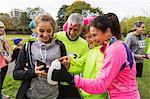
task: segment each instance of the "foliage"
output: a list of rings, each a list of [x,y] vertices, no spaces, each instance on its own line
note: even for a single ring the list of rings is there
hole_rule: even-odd
[[[23,32],[24,33],[28,33],[26,32],[30,30],[29,27],[30,20],[29,17],[26,12],[25,12],[21,13],[21,14],[19,18],[19,25]]]
[[[68,6],[66,10],[67,12],[65,18],[67,19],[70,14],[73,13],[80,13],[81,14],[85,17],[97,15],[102,14],[102,13],[101,9],[97,7],[98,8],[91,7],[91,5],[90,4],[83,1],[75,1],[74,3]]]
[[[140,16],[134,16],[130,18],[123,18],[121,22],[120,21],[122,32],[123,33],[128,33],[131,29],[132,31],[133,24],[138,21],[143,21],[145,24],[145,28],[146,28],[145,32],[146,34],[150,34],[150,17]]]
[[[90,5],[90,4],[83,1],[77,1],[73,2],[73,4],[66,6],[68,5],[63,5],[59,10],[57,16],[57,22],[59,27],[62,28],[64,23],[66,22],[70,14],[75,13],[80,13],[80,14],[84,16],[82,17],[88,17],[102,14],[102,12],[100,8],[99,7],[95,8]]]
[[[17,81],[13,79],[12,75],[7,75],[3,85],[3,90],[2,91],[5,95],[9,95],[10,97],[10,99],[15,99],[16,95],[20,85],[20,81]]]
[[[10,30],[13,29],[13,22],[9,15],[6,13],[0,13],[0,21],[2,21],[5,25],[6,29]]]
[[[30,19],[34,20],[37,15],[45,12],[44,11],[42,8],[38,7],[32,8],[28,7],[26,10],[26,12]]]
[[[13,30],[17,30],[22,27],[19,27],[19,19],[15,17],[13,19],[12,17],[13,26]]]
[[[64,18],[66,14],[66,8],[69,6],[65,5],[62,5],[62,6],[59,10],[57,14],[57,20],[56,20],[60,30],[61,29],[63,28],[63,25],[65,22]]]

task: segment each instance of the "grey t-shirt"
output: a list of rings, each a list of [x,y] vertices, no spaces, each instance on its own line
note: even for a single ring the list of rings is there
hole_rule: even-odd
[[[50,44],[44,44],[38,40],[36,40],[36,41],[32,43],[31,48],[31,55],[33,64],[37,65],[36,64],[36,59],[40,59],[41,60],[47,64],[47,68],[48,67],[50,66],[52,61],[61,57],[60,46],[61,45],[56,44],[54,39]],[[59,85],[51,85],[47,82],[46,78],[43,78],[40,77],[32,79],[31,84],[30,82],[30,87],[27,92],[27,97],[29,97],[31,99],[56,99],[59,93],[58,86]]]
[[[134,54],[136,62],[137,63],[143,63],[143,60],[139,59],[139,55],[143,55],[144,53],[145,43],[145,39],[144,41],[145,37],[143,35],[139,35],[139,36],[136,35],[132,32],[128,34],[125,39],[125,42],[127,45],[131,50]]]

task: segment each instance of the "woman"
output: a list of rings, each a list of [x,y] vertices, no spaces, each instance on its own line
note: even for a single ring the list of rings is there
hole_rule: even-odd
[[[134,54],[135,59],[136,63],[136,70],[137,72],[136,77],[142,77],[143,67],[143,65],[144,59],[148,59],[148,56],[144,53],[145,45],[145,40],[144,40],[145,38],[143,34],[144,34],[145,30],[145,26],[144,22],[138,21],[140,22],[136,22],[134,25],[134,31],[128,33],[128,34],[125,39],[125,42],[127,45],[131,50]]]
[[[136,80],[136,68],[134,59],[128,47],[120,41],[121,37],[119,21],[116,15],[112,13],[109,13],[103,16],[99,16],[94,19],[90,25],[90,32],[97,33],[99,40],[103,45],[103,47],[99,50],[104,53],[104,56],[102,68],[100,70],[99,74],[96,79],[85,79],[77,75],[75,76],[70,75],[62,65],[60,70],[54,70],[52,75],[52,79],[55,81],[65,81],[72,85],[82,89],[83,90],[91,94],[101,94],[107,91],[108,91],[110,99],[123,99],[121,98],[128,99],[140,99],[140,95],[138,90],[138,86]],[[110,43],[107,45],[105,42],[109,40],[110,38]],[[63,61],[67,61],[65,58]]]
[[[1,92],[4,80],[8,69],[8,62],[10,62],[11,58],[9,52],[10,47],[7,39],[6,38],[5,27],[4,23],[0,21],[0,99],[3,98],[8,98],[8,96],[6,96],[2,95],[2,92]]]
[[[58,84],[54,86],[49,84],[47,81],[47,69],[51,64],[52,61],[61,57],[62,56],[66,55],[66,51],[64,45],[59,41],[54,38],[54,33],[56,29],[56,23],[52,17],[48,14],[40,14],[42,15],[38,15],[35,21],[36,25],[36,30],[38,35],[35,41],[29,43],[24,45],[22,49],[19,54],[13,74],[14,78],[14,79],[23,81],[22,82],[21,87],[20,87],[16,98],[19,99],[56,99],[59,93],[58,86]],[[40,65],[38,62],[40,61],[45,64],[46,64],[46,69],[43,69],[43,65]]]

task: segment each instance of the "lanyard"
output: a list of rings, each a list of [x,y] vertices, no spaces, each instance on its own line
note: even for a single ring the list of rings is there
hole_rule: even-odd
[[[116,41],[117,40],[116,37],[112,36],[111,40],[110,38],[110,42],[109,45],[110,45]]]
[[[105,50],[107,46],[108,42],[104,42],[102,47],[100,49],[101,52],[103,53]],[[110,45],[116,41],[117,40],[113,35],[112,38],[110,40],[109,45]]]

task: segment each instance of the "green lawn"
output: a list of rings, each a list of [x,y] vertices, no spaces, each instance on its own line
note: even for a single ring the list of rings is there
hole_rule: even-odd
[[[141,99],[149,99],[150,97],[150,60],[145,60],[144,64],[143,77],[141,78],[137,78],[138,83],[140,92],[141,94]],[[13,80],[12,75],[7,75],[5,80],[3,88],[3,92],[8,95],[10,95],[11,99],[15,99],[15,96],[17,92],[18,88],[20,84],[20,82],[18,81]],[[9,36],[11,35],[7,36],[9,38],[12,38],[21,37],[25,39],[25,41],[30,37],[27,35],[22,35],[24,36],[20,35],[19,36],[17,35],[18,36],[14,35]],[[150,42],[150,38],[149,38],[145,40],[147,41],[146,42]],[[12,41],[10,41],[10,39],[9,40],[12,46]],[[147,43],[148,46],[149,43]]]
[[[3,90],[2,90],[4,94],[11,96],[10,97],[10,99],[15,99],[16,94],[18,89],[20,85],[20,81],[17,81],[13,79],[12,75],[7,75],[5,81],[4,80]]]
[[[142,78],[137,78],[138,83],[139,87],[139,90],[141,95],[141,99],[150,99],[150,60],[146,60],[144,63],[143,76]]]
[[[141,99],[150,99],[150,60],[145,60],[144,63],[143,73],[143,77],[141,78],[137,78],[138,83],[141,96]],[[150,42],[150,38],[146,39],[147,46],[145,50],[146,51],[148,46]]]
[[[16,38],[21,38],[25,41],[24,42],[28,40],[29,39],[29,35],[7,35],[7,37],[11,46],[15,45],[13,43],[13,39]]]

